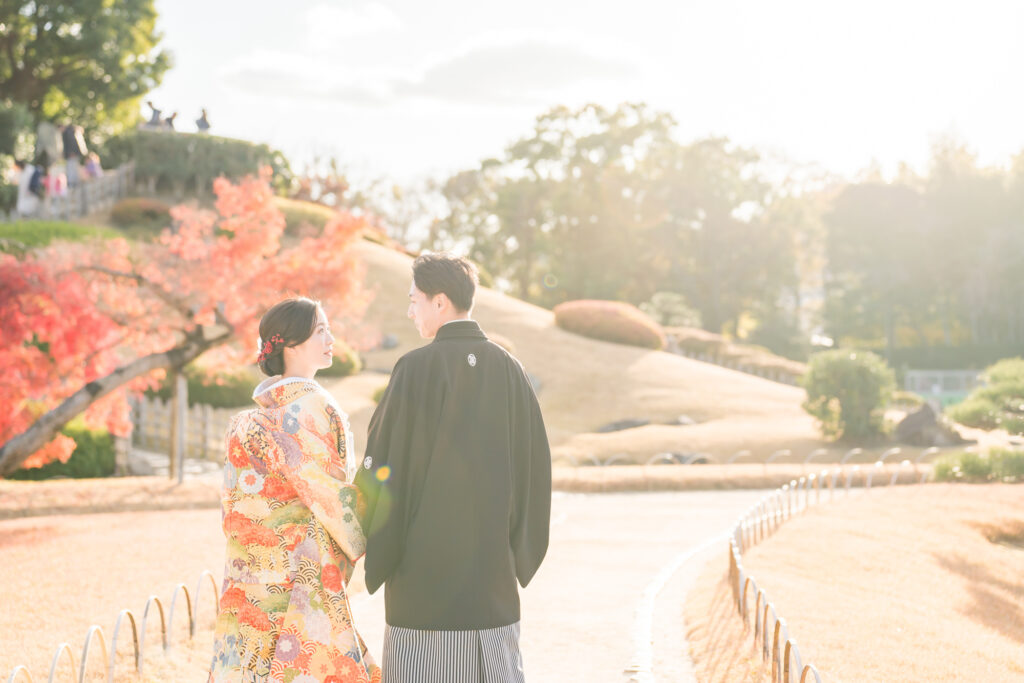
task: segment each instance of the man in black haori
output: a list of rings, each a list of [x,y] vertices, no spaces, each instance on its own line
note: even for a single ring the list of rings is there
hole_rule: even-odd
[[[386,628],[382,663],[383,683],[461,683],[525,681],[519,646],[520,601],[516,581],[525,588],[541,563],[547,550],[551,499],[551,459],[543,419],[531,384],[519,361],[489,339],[470,316],[477,280],[475,267],[464,259],[442,254],[423,255],[414,262],[408,314],[423,337],[434,341],[405,355],[396,364],[388,386],[370,422],[365,458],[355,480],[368,502],[363,528],[367,530],[366,585],[371,594],[385,583]]]

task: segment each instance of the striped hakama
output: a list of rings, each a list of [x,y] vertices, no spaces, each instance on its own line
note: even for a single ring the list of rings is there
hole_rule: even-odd
[[[525,683],[519,643],[520,623],[515,623],[502,627],[480,630],[424,630],[387,626],[384,637],[382,661],[382,683]]]

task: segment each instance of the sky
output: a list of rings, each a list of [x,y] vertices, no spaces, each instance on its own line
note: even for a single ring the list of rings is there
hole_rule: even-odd
[[[673,114],[681,142],[717,134],[776,158],[853,178],[871,164],[891,175],[902,161],[925,171],[931,145],[940,137],[953,136],[967,143],[986,164],[1005,164],[1024,148],[1024,95],[1019,70],[1024,61],[1024,1],[793,0],[635,0],[612,3],[575,0],[519,0],[512,2],[469,0],[293,0],[287,4],[265,0],[156,0],[163,46],[173,54],[175,65],[150,97],[166,113],[179,111],[178,130],[192,130],[201,107],[207,107],[213,133],[265,142],[284,151],[297,171],[314,158],[336,157],[354,178],[390,177],[402,183],[445,176],[501,154],[509,143],[531,132],[534,118],[552,106],[639,101]]]

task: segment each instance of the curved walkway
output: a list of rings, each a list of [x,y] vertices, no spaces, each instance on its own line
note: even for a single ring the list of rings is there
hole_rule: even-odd
[[[522,644],[527,680],[537,682],[663,681],[675,683],[693,679],[682,616],[682,600],[712,551],[692,553],[729,528],[736,518],[764,495],[765,491],[703,491],[691,492],[583,494],[554,494],[550,552],[533,582],[522,594]],[[357,625],[370,645],[383,642],[384,610],[382,591],[373,596],[358,593],[352,599]],[[644,595],[655,587],[649,626],[654,637],[651,653],[644,653]]]
[[[529,681],[686,681],[690,671],[682,614],[682,599],[706,555],[687,555],[726,528],[764,492],[760,491],[700,491],[655,493],[555,494],[549,555],[533,582],[523,593],[523,652]],[[3,573],[10,594],[19,597],[0,606],[0,680],[5,680],[15,664],[27,664],[34,676],[44,675],[57,644],[66,640],[77,654],[91,623],[99,624],[109,633],[119,609],[140,610],[150,593],[168,600],[177,581],[184,581],[191,587],[205,567],[219,574],[224,550],[218,509],[43,516],[0,521],[0,565],[17,570]],[[352,599],[359,628],[378,655],[383,633],[383,596],[354,592]],[[206,666],[206,654],[196,651],[180,680],[190,680]],[[210,613],[204,614],[201,627],[209,628]]]

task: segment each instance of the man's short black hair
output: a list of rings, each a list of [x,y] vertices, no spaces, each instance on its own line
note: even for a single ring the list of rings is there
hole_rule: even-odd
[[[445,253],[435,253],[420,255],[413,263],[413,277],[415,286],[430,298],[443,292],[459,311],[468,312],[472,309],[476,286],[479,281],[476,267],[465,258]]]

